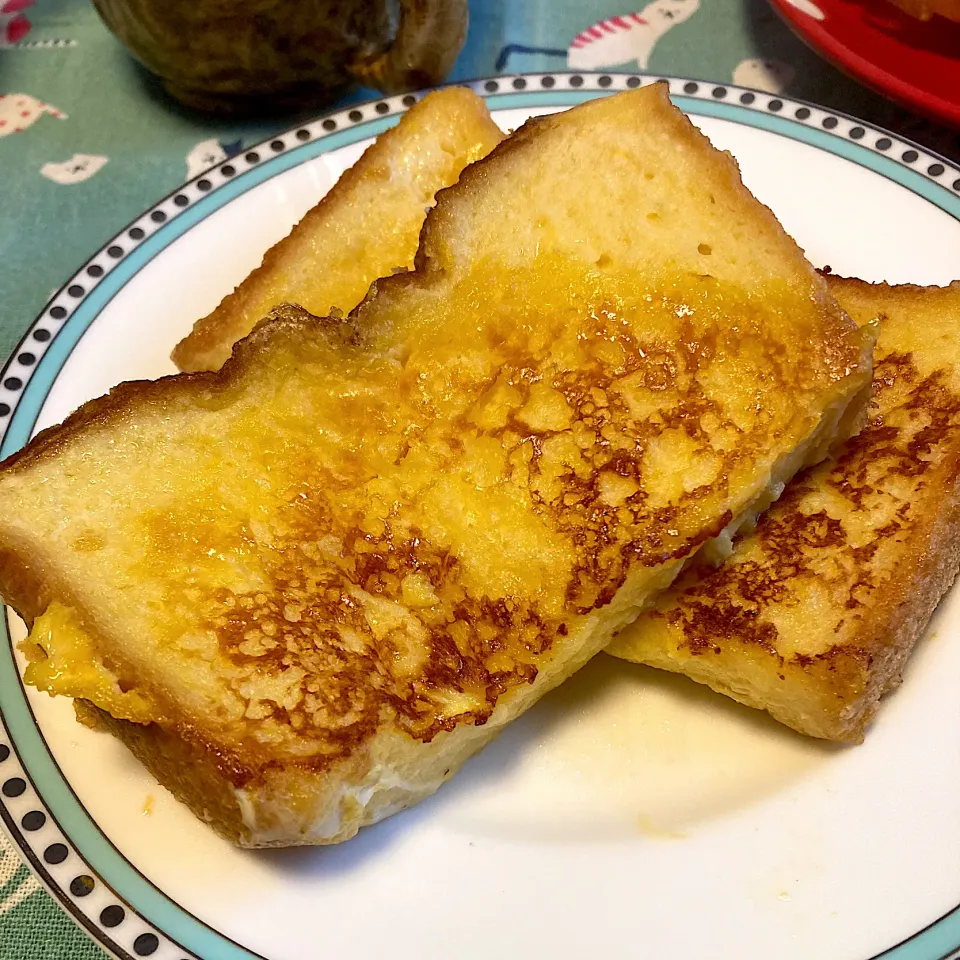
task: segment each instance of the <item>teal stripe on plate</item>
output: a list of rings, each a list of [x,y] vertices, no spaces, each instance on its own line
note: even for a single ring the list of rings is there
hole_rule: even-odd
[[[110,843],[82,807],[60,773],[32,717],[24,695],[8,635],[6,644],[0,644],[0,700],[5,720],[27,770],[57,821],[93,869],[146,919],[194,953],[219,960],[251,960],[256,956],[203,924],[147,881]],[[77,342],[116,293],[152,259],[204,218],[272,177],[323,154],[376,135],[399,120],[398,115],[373,120],[298,147],[269,160],[217,188],[146,239],[110,271],[68,319],[37,366],[14,413],[0,453],[5,457],[27,443],[46,397]],[[859,144],[784,117],[733,104],[676,96],[674,100],[685,112],[751,126],[813,146],[862,166],[899,184],[960,220],[960,197],[892,159]],[[938,960],[960,945],[960,907],[924,931],[882,955],[887,960]],[[548,106],[566,107],[607,95],[610,91],[553,91],[493,95],[486,99],[491,110]]]

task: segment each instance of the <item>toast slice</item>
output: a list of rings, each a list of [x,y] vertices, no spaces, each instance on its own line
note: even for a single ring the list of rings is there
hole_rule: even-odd
[[[732,157],[718,152],[672,104],[662,83],[529,122],[439,196],[423,227],[415,271],[378,281],[370,297],[347,319],[320,318],[284,306],[239,344],[223,370],[122,385],[39,437],[0,468],[0,591],[31,624],[27,682],[87,702],[83,714],[120,735],[164,784],[227,837],[249,846],[336,842],[431,793],[499,730],[596,653],[672,580],[688,557],[768,503],[794,472],[855,426],[869,390],[873,338],[858,331],[772,215],[745,190]]]
[[[866,428],[831,460],[797,478],[751,533],[738,541],[732,556],[719,570],[700,565],[689,569],[649,612],[621,633],[608,651],[616,656],[683,673],[808,735],[839,741],[860,742],[885,693],[899,683],[902,667],[960,565],[960,281],[947,288],[875,285],[830,276],[831,292],[859,324],[882,320],[875,358],[874,399]]]
[[[394,127],[381,134],[326,195],[286,236],[266,253],[262,263],[176,346],[171,357],[181,371],[218,370],[230,355],[235,342],[248,334],[278,303],[293,302],[320,316],[339,310],[346,314],[360,303],[373,281],[395,269],[412,267],[426,210],[434,203],[435,192],[456,182],[463,168],[491,151],[504,138],[481,99],[466,88],[453,87],[430,93],[409,110]]]

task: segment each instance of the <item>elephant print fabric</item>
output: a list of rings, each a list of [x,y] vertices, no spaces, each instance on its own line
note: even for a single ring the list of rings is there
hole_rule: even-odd
[[[775,95],[783,94],[787,90],[795,75],[795,69],[787,64],[771,59],[749,58],[740,62],[734,70],[732,76],[733,83],[740,86],[758,90]]]
[[[242,148],[242,141],[237,141],[225,143],[215,139],[207,139],[196,144],[186,156],[187,172],[186,176],[187,180],[191,180],[208,169],[238,154]]]
[[[66,119],[66,114],[54,107],[27,94],[13,93],[9,94],[0,94],[0,137],[21,132],[34,124],[44,114],[60,119]]]

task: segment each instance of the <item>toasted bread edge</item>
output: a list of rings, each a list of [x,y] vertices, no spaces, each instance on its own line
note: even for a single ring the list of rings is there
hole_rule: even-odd
[[[437,110],[457,110],[477,126],[477,131],[493,140],[502,136],[481,98],[465,87],[449,87],[429,94],[414,105],[398,124],[380,134],[355,163],[345,171],[322,199],[304,215],[287,236],[280,240],[264,254],[261,264],[210,313],[196,322],[191,332],[174,347],[170,357],[182,372],[193,372],[217,369],[225,362],[234,343],[251,332],[260,317],[250,318],[251,310],[261,298],[261,292],[303,236],[357,202],[357,194],[363,184],[380,170],[388,168],[395,156],[404,156],[409,149],[406,129],[425,112]],[[354,305],[338,305],[347,310]],[[368,199],[361,197],[359,202],[366,203]]]

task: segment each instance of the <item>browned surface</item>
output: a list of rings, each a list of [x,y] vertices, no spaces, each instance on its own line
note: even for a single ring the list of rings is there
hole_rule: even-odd
[[[436,191],[455,183],[463,167],[485,155],[501,141],[502,133],[490,117],[483,101],[466,88],[450,88],[429,94],[401,118],[397,126],[385,131],[286,236],[265,253],[262,263],[175,347],[171,358],[184,371],[218,369],[230,355],[233,345],[248,333],[275,305],[290,301],[322,317],[335,310],[348,313],[363,299],[373,281],[397,268],[411,268],[426,210],[433,205]]]
[[[883,692],[897,684],[902,665],[960,564],[957,545],[960,447],[960,357],[956,325],[960,320],[960,284],[949,288],[885,287],[831,277],[831,290],[861,324],[878,317],[882,321],[874,378],[874,398],[866,427],[834,460],[799,477],[760,520],[754,533],[740,540],[732,559],[718,569],[701,566],[688,570],[652,612],[622,634],[611,651],[687,674],[752,706],[764,709],[802,732],[838,740],[860,740]]]
[[[189,805],[199,818],[212,825],[226,839],[236,842],[246,833],[235,794],[231,788],[237,782],[243,782],[243,776],[219,764],[216,752],[212,747],[192,742],[182,729],[175,732],[165,730],[157,724],[144,725],[117,719],[85,700],[79,699],[74,701],[78,721],[90,727],[108,732],[119,738],[131,751],[177,799]]]
[[[676,565],[764,493],[772,472],[817,429],[826,409],[838,414],[868,375],[864,341],[772,216],[742,188],[733,160],[712,150],[658,88],[597,102],[530,125],[441,193],[423,231],[416,272],[385,280],[350,318],[321,320],[289,307],[244,340],[222,371],[123,386],[39,437],[0,473],[0,553],[21,560],[0,565],[3,595],[31,619],[52,600],[70,610],[102,675],[93,689],[70,688],[71,664],[57,670],[62,693],[93,700],[112,683],[141,695],[153,722],[138,748],[161,778],[173,777],[165,738],[180,738],[210,758],[207,769],[271,809],[271,831],[246,835],[245,842],[294,842],[338,809],[340,822],[312,842],[331,842],[429,792],[496,729],[600,650],[614,630],[673,575]],[[373,791],[374,802],[339,797],[342,786]],[[574,164],[584,192],[563,195]]]

